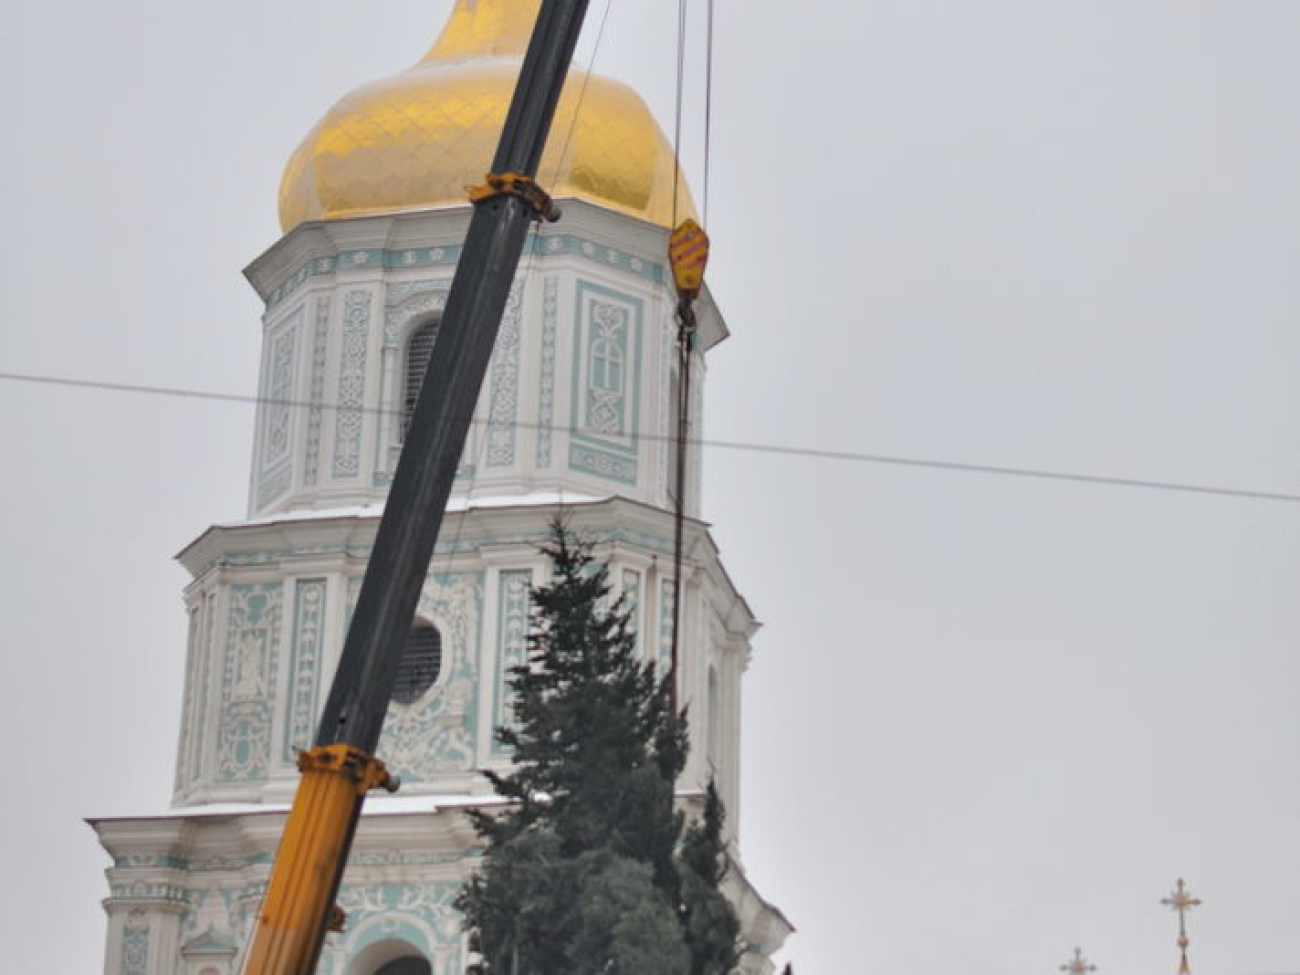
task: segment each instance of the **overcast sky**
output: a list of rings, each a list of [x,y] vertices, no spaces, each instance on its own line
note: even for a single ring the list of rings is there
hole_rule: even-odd
[[[720,440],[1300,495],[1300,4],[1285,0],[1095,2],[717,0],[708,227],[715,243],[710,281],[734,334],[709,363],[706,435]],[[1077,945],[1107,975],[1174,973],[1176,918],[1158,903],[1182,875],[1205,903],[1189,920],[1196,975],[1300,972],[1300,504],[718,448],[706,452],[706,509],[732,575],[764,622],[746,685],[742,846],[751,879],[800,928],[785,954],[801,975],[1053,975]],[[160,0],[6,2],[0,36],[4,110],[1,371],[252,395],[259,353],[259,302],[238,271],[278,238],[275,187],[292,146],[344,91],[415,61],[444,21],[450,0],[234,0],[199,7]],[[1,381],[1,735],[7,747],[0,941],[21,967],[92,973],[102,966],[105,857],[80,817],[159,810],[169,800],[182,675],[185,574],[170,557],[211,523],[244,515],[253,408],[241,404]],[[675,4],[616,0],[594,66],[637,87],[672,131]],[[686,155],[702,201],[703,30],[692,21]]]

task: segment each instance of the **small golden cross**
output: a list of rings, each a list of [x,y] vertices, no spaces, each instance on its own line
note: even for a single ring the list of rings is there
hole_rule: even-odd
[[[1179,975],[1190,975],[1190,968],[1187,958],[1187,948],[1190,943],[1186,933],[1185,920],[1186,912],[1191,909],[1200,906],[1202,902],[1199,898],[1195,898],[1185,889],[1184,880],[1179,877],[1174,891],[1166,898],[1162,899],[1161,903],[1178,912],[1179,916],[1179,935],[1177,943],[1180,949],[1180,963],[1178,969]]]
[[[1081,948],[1077,947],[1074,950],[1074,958],[1067,963],[1059,966],[1059,970],[1070,975],[1084,975],[1097,970],[1097,966],[1089,963],[1083,958]]]

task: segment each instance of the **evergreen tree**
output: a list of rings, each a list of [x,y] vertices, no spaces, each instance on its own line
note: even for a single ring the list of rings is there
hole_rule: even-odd
[[[680,859],[681,894],[686,941],[690,954],[690,975],[726,975],[734,970],[739,961],[739,923],[730,904],[719,890],[727,868],[723,830],[725,810],[712,780],[706,792],[703,814],[699,822],[687,829],[681,848]]]
[[[511,801],[502,813],[473,812],[474,825],[486,843],[483,866],[464,887],[457,901],[481,962],[471,971],[484,975],[727,975],[736,969],[739,924],[718,887],[725,873],[722,802],[710,784],[701,821],[688,828],[674,805],[674,786],[687,758],[686,714],[674,712],[670,684],[656,675],[654,664],[639,661],[624,600],[611,600],[607,569],[558,522],[544,551],[554,566],[551,584],[534,589],[528,665],[511,669],[508,682],[513,692],[513,724],[497,729],[497,739],[511,750],[515,765],[508,774],[486,773],[498,794]]]

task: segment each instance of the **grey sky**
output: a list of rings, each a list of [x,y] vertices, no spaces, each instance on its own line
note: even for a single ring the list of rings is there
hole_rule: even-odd
[[[718,0],[709,225],[715,244],[710,281],[734,334],[709,363],[706,435],[723,439],[1300,493],[1300,127],[1300,5],[1288,2],[885,2],[804,4]],[[764,621],[745,696],[743,848],[752,879],[800,927],[787,952],[800,972],[1011,975],[1055,972],[1077,943],[1104,974],[1174,972],[1176,919],[1158,904],[1180,874],[1206,902],[1190,920],[1197,975],[1299,970],[1300,780],[1300,505],[899,468],[715,449],[706,453],[706,508],[736,582]],[[207,5],[73,2],[7,5],[0,35],[8,198],[0,264],[8,320],[0,370],[252,394],[258,355],[258,301],[237,272],[278,237],[274,195],[281,168],[300,136],[345,90],[414,61],[442,25],[448,0]],[[14,959],[83,973],[101,966],[104,857],[79,816],[159,810],[169,797],[185,635],[175,552],[210,523],[243,515],[252,426],[250,406],[0,382],[5,464],[0,489],[3,734],[10,756],[0,937]],[[636,85],[672,131],[673,5],[623,0],[611,12],[595,69]],[[686,152],[701,200],[698,18]]]

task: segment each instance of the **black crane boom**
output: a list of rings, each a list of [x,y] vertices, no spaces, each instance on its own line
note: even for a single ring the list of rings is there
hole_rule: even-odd
[[[351,622],[312,750],[299,756],[302,779],[289,816],[245,967],[245,975],[310,975],[316,963],[366,793],[375,786],[396,787],[375,754],[402,655],[526,237],[530,221],[557,214],[534,180],[589,0],[543,0],[487,183],[471,193],[474,211]]]

